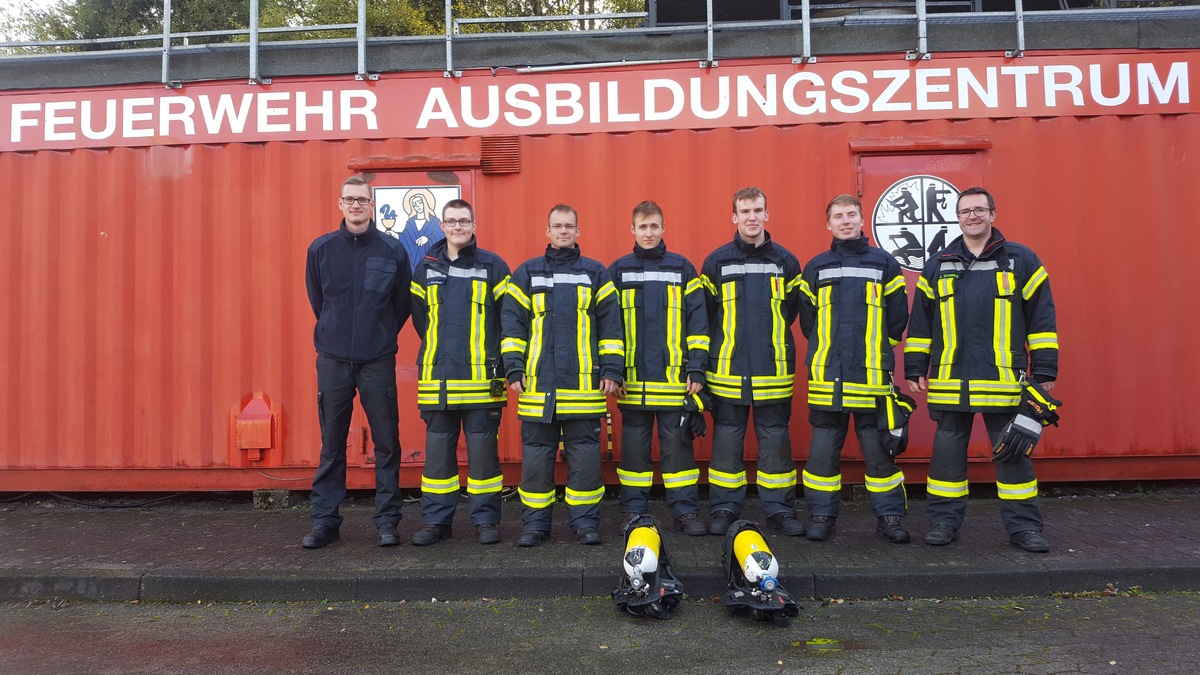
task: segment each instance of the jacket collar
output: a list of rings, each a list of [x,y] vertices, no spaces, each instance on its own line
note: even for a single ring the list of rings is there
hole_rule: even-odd
[[[841,240],[833,238],[830,249],[835,253],[839,255],[844,255],[861,254],[867,251],[869,244],[867,237],[861,234],[858,238],[851,240]]]
[[[763,243],[757,246],[743,239],[738,232],[735,231],[733,241],[738,250],[744,254],[748,254],[759,251],[765,254],[774,248],[770,233],[764,229],[764,234],[765,238]]]
[[[654,248],[649,249],[645,249],[636,243],[634,244],[633,251],[634,255],[641,259],[645,259],[658,260],[664,257],[666,250],[665,240],[661,240]]]
[[[984,260],[997,257],[998,253],[1003,250],[1006,239],[999,229],[993,227],[988,241],[979,255],[975,256],[966,246],[962,234],[954,240],[941,252],[940,256],[958,258],[965,261],[971,261],[977,259]]]
[[[447,243],[445,239],[440,240],[432,246],[426,254],[426,258],[438,260],[450,265],[469,266],[473,265],[477,251],[477,239],[473,236],[469,243],[459,250],[459,256],[457,260],[451,261],[448,254]]]
[[[349,230],[344,219],[341,219],[339,227],[339,231],[342,237],[346,240],[354,243],[371,241],[378,236],[378,231],[376,223],[374,219],[370,220],[368,227],[364,232],[355,234]]]
[[[566,263],[573,262],[579,259],[581,255],[581,250],[578,244],[569,249],[565,249],[555,248],[552,244],[547,244],[545,255],[546,259],[552,263]]]

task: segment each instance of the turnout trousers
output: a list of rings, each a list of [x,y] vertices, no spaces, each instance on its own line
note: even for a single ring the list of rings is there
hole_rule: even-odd
[[[470,519],[474,525],[499,523],[501,512],[501,491],[503,487],[503,477],[498,456],[498,432],[502,414],[502,408],[479,408],[429,411],[421,412],[427,426],[425,463],[422,473],[422,515],[424,524],[451,525],[460,493],[457,451],[461,431],[466,437],[468,469],[467,490]]]
[[[891,456],[880,445],[876,414],[872,412],[840,412],[812,409],[808,414],[813,431],[809,458],[805,464],[802,475],[806,503],[810,516],[838,516],[841,500],[840,456],[849,428],[852,413],[855,431],[864,458],[865,468],[865,482],[874,516],[906,515],[906,499],[902,473]]]
[[[942,411],[930,412],[937,424],[928,476],[927,495],[928,519],[930,526],[944,523],[960,529],[965,518],[968,495],[967,464],[967,450],[975,413]],[[1031,458],[1021,457],[1012,463],[995,462],[996,482],[1002,520],[1008,534],[1029,531],[1042,532],[1043,523],[1035,478]],[[982,413],[990,441],[994,444],[1005,426],[1012,417],[1012,412]]]
[[[395,525],[401,520],[401,498],[399,484],[400,451],[395,355],[367,363],[349,363],[317,355],[318,407],[322,444],[318,469],[313,480],[311,498],[313,510],[311,518],[313,525],[338,529],[343,521],[339,508],[346,495],[346,447],[356,390],[368,421],[374,448],[376,488],[374,526]]]
[[[791,402],[759,406],[752,406],[730,403],[723,400],[715,403],[712,459],[709,466],[710,512],[727,511],[740,518],[745,501],[747,481],[744,462],[744,441],[751,409],[759,453],[757,475],[758,492],[766,516],[795,512],[796,473],[789,432]]]
[[[605,491],[601,478],[600,431],[600,418],[560,419],[556,417],[549,423],[522,421],[522,477],[519,492],[524,508],[522,523],[524,531],[550,531],[552,522],[552,507],[555,500],[555,461],[560,439],[563,445],[567,469],[565,496],[570,529],[574,532],[599,526],[599,505]]]
[[[694,459],[693,439],[689,427],[680,424],[683,411],[622,410],[621,456],[619,470],[621,511],[629,513],[646,513],[648,509],[648,495],[653,483],[652,440],[654,426],[657,421],[661,471],[668,504],[673,517],[698,512],[698,487],[699,472]]]

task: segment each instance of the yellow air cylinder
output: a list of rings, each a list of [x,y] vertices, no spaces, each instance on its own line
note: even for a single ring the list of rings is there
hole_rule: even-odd
[[[753,529],[747,529],[742,531],[735,536],[733,547],[735,558],[740,564],[744,575],[749,582],[757,585],[764,590],[769,591],[777,587],[777,577],[779,573],[779,565],[761,534]]]
[[[628,538],[623,560],[625,572],[636,589],[643,581],[643,575],[653,574],[657,571],[661,541],[660,535],[654,526],[648,525],[633,529]]]

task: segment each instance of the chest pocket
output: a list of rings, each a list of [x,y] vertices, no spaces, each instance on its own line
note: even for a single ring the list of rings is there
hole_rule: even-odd
[[[946,275],[937,278],[935,291],[938,299],[944,301],[948,301],[952,299],[955,294],[958,280],[957,276]]]
[[[396,260],[379,257],[367,257],[365,266],[364,288],[369,291],[384,293],[391,291],[395,283],[398,268]]]
[[[996,274],[996,297],[1012,300],[1017,288],[1017,281],[1014,273],[1010,271],[998,271]]]

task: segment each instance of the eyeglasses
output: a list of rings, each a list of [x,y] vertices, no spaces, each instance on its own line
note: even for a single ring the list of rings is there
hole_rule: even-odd
[[[356,204],[362,206],[367,206],[371,204],[373,200],[368,197],[341,197],[339,201],[348,206]]]
[[[441,222],[449,228],[459,227],[468,228],[475,222],[471,219],[448,219]]]
[[[957,211],[957,216],[964,218],[974,215],[978,217],[983,217],[993,210],[986,207],[976,207],[969,209],[961,209]]]

